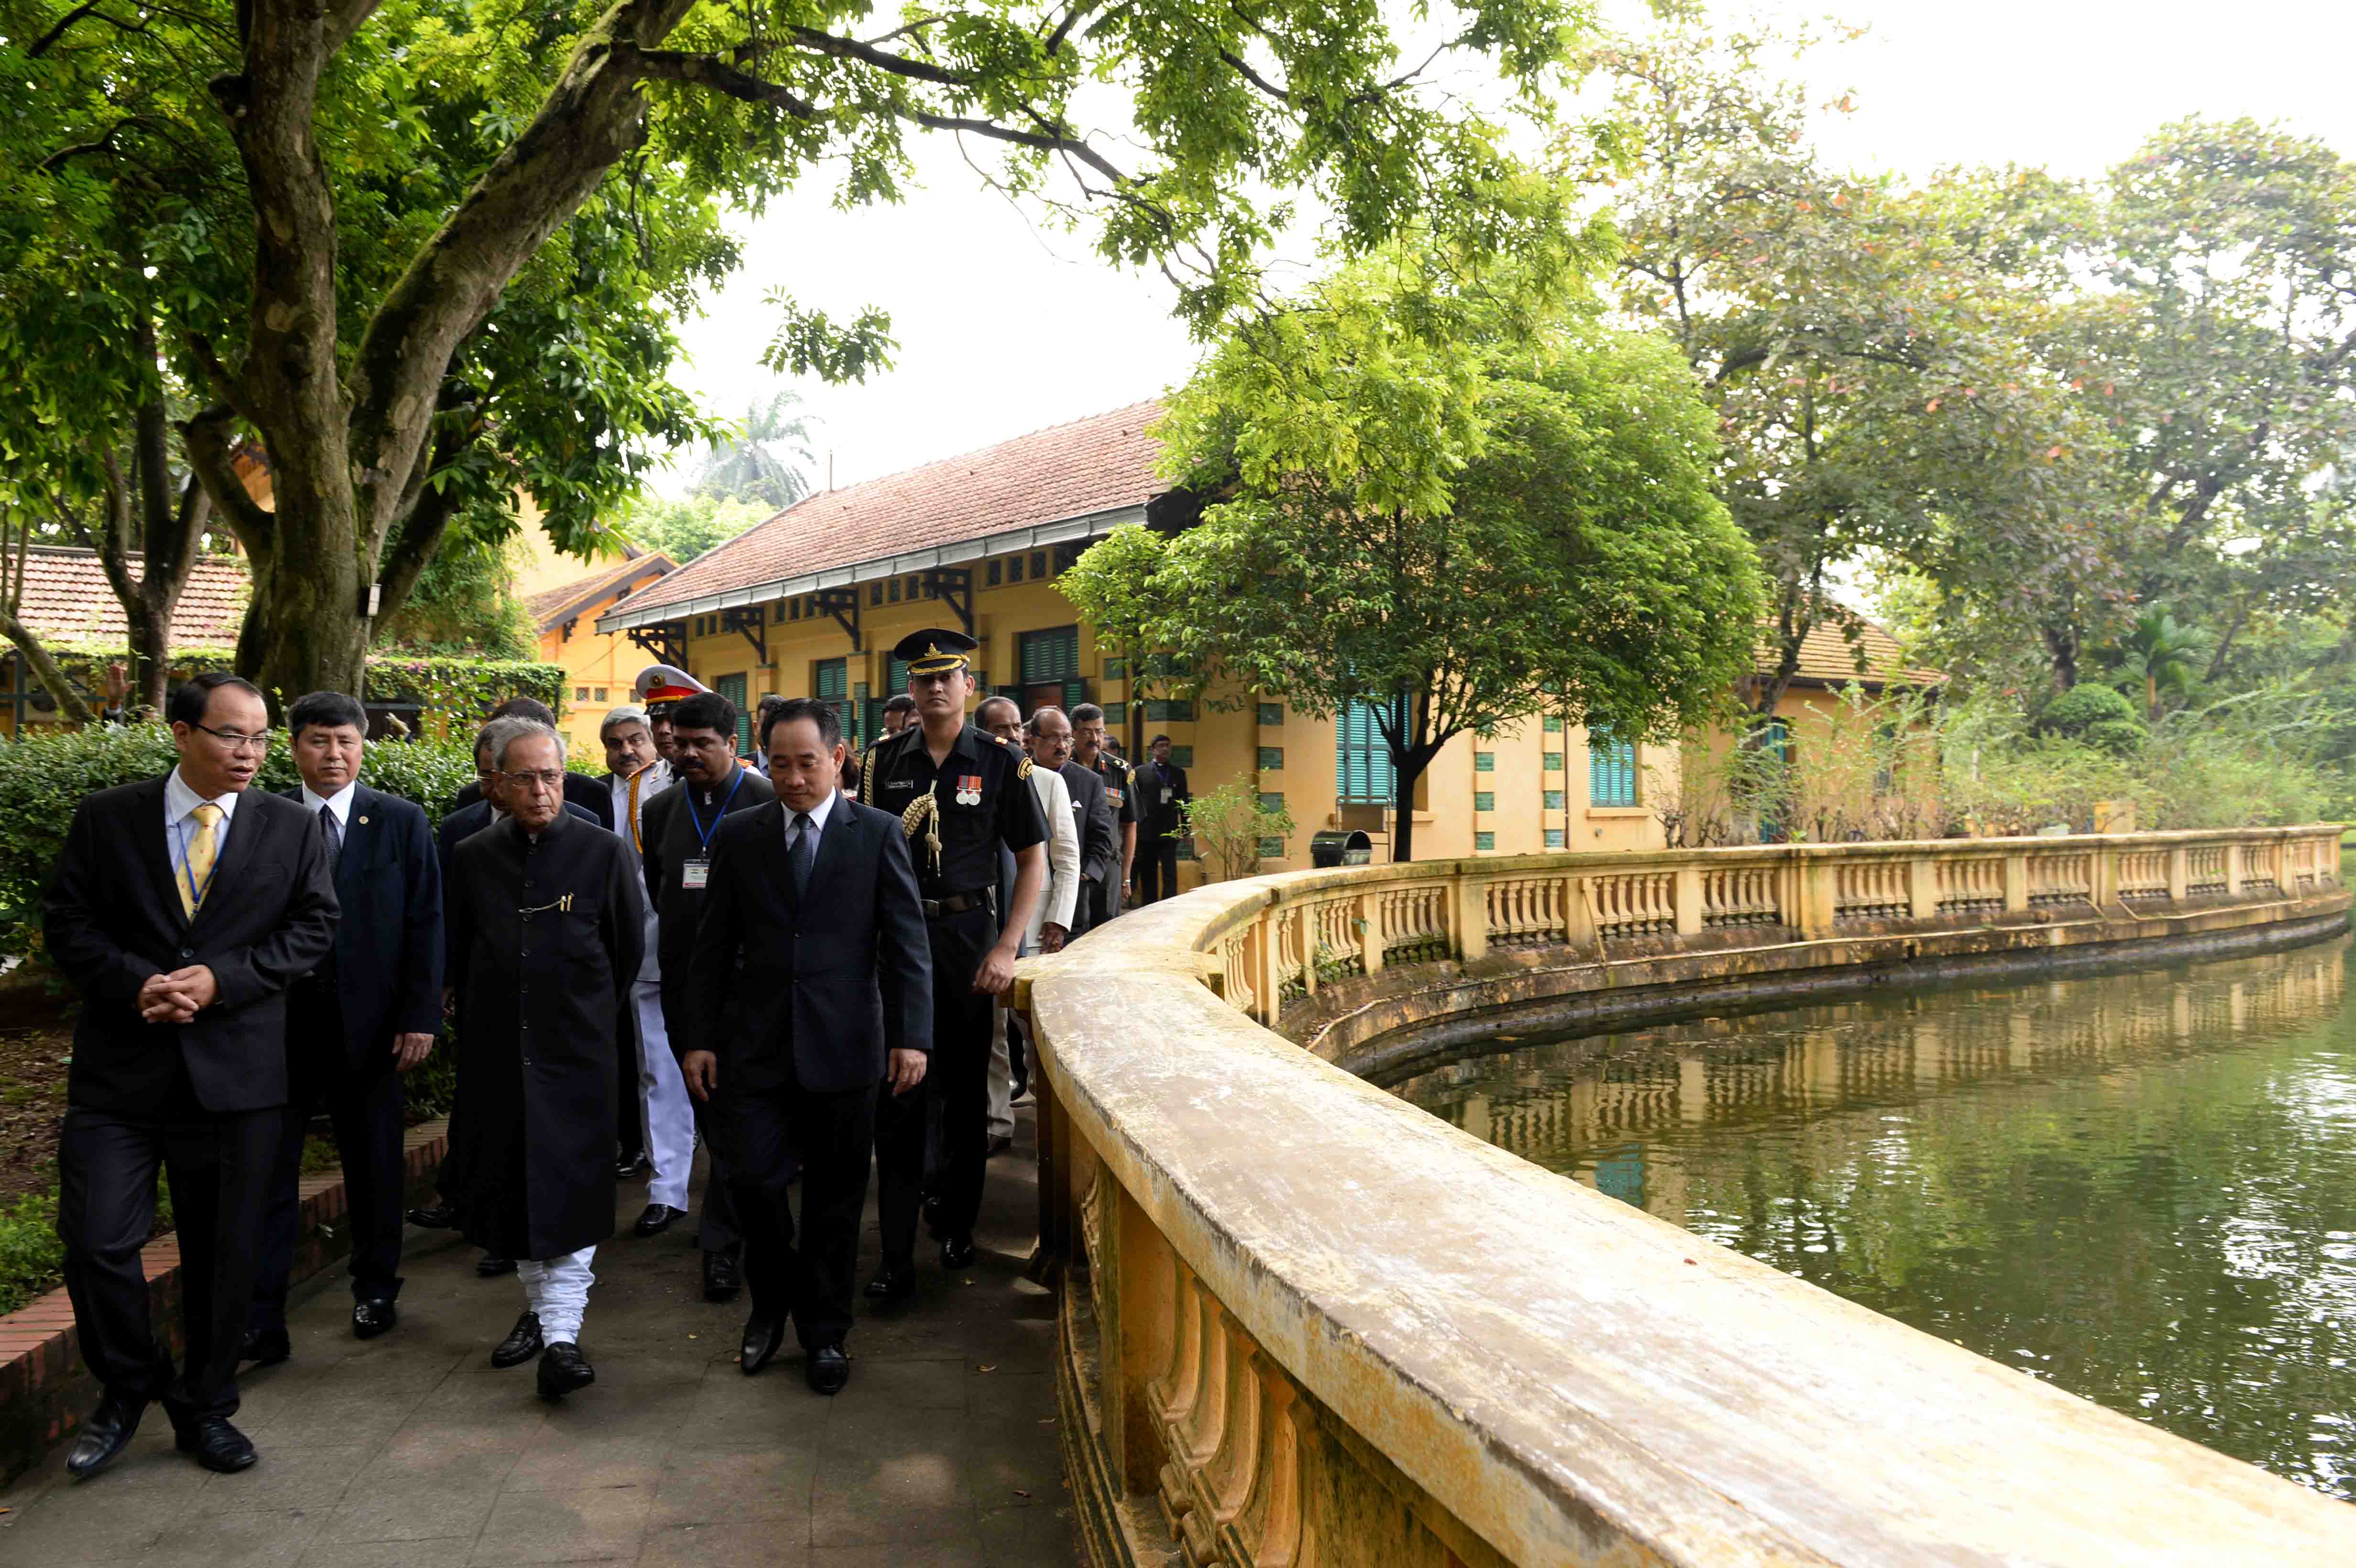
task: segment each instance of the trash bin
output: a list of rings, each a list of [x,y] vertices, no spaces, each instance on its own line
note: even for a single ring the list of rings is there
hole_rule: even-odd
[[[1320,869],[1369,864],[1371,859],[1371,839],[1365,831],[1354,829],[1331,829],[1318,832],[1312,836],[1310,848],[1312,866]]]

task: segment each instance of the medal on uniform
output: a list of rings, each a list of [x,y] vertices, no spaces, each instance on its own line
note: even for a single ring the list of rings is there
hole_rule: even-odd
[[[966,805],[974,805],[979,804],[981,793],[982,780],[980,775],[960,775],[955,795],[956,803]]]

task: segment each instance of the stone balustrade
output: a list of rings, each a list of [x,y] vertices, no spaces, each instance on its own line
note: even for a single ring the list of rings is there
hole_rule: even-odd
[[[1476,1015],[1620,1017],[1992,965],[2070,965],[2314,938],[2346,927],[2337,827],[2229,832],[1531,857],[1300,872],[1211,886],[1134,913],[1024,971],[1018,994],[1039,1049],[1042,1262],[1057,1278],[1066,1477],[1095,1562],[1263,1568],[1484,1568],[1493,1564],[2276,1563],[2356,1560],[2356,1511],[1867,1311],[1472,1138],[1335,1067]]]

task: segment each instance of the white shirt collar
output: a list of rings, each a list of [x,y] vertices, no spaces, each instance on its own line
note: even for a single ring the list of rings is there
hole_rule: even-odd
[[[350,813],[357,788],[356,780],[348,784],[331,796],[319,796],[306,783],[300,785],[301,799],[305,810],[315,816],[323,805],[331,811],[339,828],[348,828]]]
[[[177,764],[167,778],[165,797],[166,827],[176,827],[183,821],[195,807],[205,801],[185,779]],[[231,791],[210,800],[221,811],[221,826],[226,827],[233,816],[240,792]]]
[[[839,792],[829,795],[815,809],[809,813],[812,830],[822,837],[824,830]],[[785,829],[789,837],[792,833],[796,817],[794,811],[780,801],[781,807],[785,810]]]

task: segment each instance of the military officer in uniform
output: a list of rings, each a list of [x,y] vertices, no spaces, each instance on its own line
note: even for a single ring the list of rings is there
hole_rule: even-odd
[[[956,630],[932,629],[913,633],[892,650],[906,666],[916,720],[875,744],[869,755],[863,795],[873,806],[900,818],[914,859],[924,903],[933,974],[933,1049],[928,1073],[918,1086],[895,1096],[887,1083],[879,1093],[876,1136],[883,1263],[865,1294],[877,1300],[903,1299],[913,1293],[915,1235],[930,1147],[937,1157],[935,1227],[945,1268],[968,1267],[987,1167],[987,1080],[991,1047],[991,1002],[1010,988],[1017,947],[1044,884],[1046,828],[1028,779],[1030,758],[969,724],[965,712],[975,685],[968,663],[977,642]],[[1009,909],[995,908],[1001,845],[1015,855],[1016,871]]]

